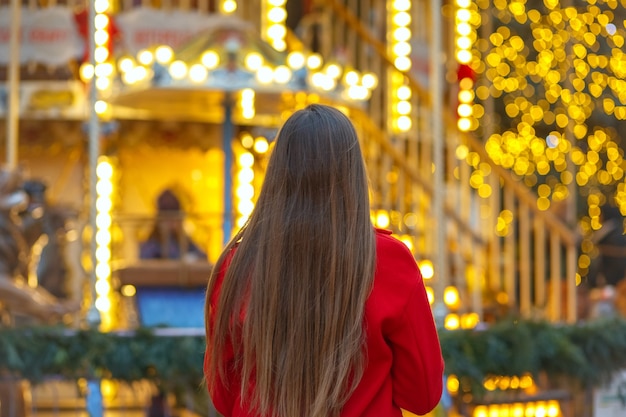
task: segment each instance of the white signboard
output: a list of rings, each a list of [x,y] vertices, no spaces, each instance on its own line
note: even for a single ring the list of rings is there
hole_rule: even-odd
[[[116,22],[121,34],[122,49],[135,56],[140,50],[158,45],[167,45],[176,48],[195,35],[206,29],[214,27],[248,27],[247,23],[232,17],[203,14],[196,12],[176,10],[161,10],[145,7],[140,7],[116,16]]]
[[[84,119],[87,115],[87,99],[85,86],[79,81],[21,81],[19,91],[19,101],[20,105],[19,112],[20,116],[24,117],[41,118],[51,118]],[[6,84],[0,82],[0,117],[4,116],[8,109],[8,88]]]
[[[79,58],[83,55],[84,43],[78,32],[72,9],[64,7],[51,7],[39,9],[31,9],[25,8],[21,10],[20,55],[20,62],[36,62],[53,66],[63,65],[74,58]],[[8,6],[0,6],[0,65],[5,65],[9,62],[10,52],[11,28],[11,12]]]
[[[616,374],[609,385],[599,388],[594,391],[594,404],[593,417],[622,417],[626,416],[626,371],[623,371]]]

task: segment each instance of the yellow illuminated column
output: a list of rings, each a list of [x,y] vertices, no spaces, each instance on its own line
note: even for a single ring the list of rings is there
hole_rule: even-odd
[[[455,17],[455,31],[456,59],[459,64],[459,69],[458,76],[459,86],[457,112],[459,118],[457,124],[460,131],[468,131],[477,128],[477,122],[473,115],[474,89],[474,80],[472,66],[473,57],[472,48],[476,41],[477,37],[476,31],[472,24],[477,16],[477,12],[473,8],[472,0],[456,0],[457,7]]]
[[[96,189],[97,197],[95,202],[96,210],[96,232],[95,239],[96,243],[95,254],[95,274],[96,278],[95,287],[96,298],[95,303],[96,308],[101,314],[103,330],[108,330],[112,327],[111,312],[111,269],[110,265],[111,255],[111,227],[112,223],[111,212],[112,208],[113,178],[113,166],[107,157],[100,157],[97,165],[96,172],[97,178]]]
[[[111,89],[111,76],[113,73],[113,67],[109,60],[110,56],[109,45],[109,30],[110,21],[107,14],[110,10],[111,4],[109,0],[95,0],[94,5],[95,12],[94,25],[94,39],[95,43],[93,76],[95,77],[95,85],[100,99],[95,102],[95,111],[101,115],[107,112],[108,108],[107,102],[102,98],[106,98]]]
[[[236,154],[236,165],[237,169],[235,190],[236,188],[236,218],[235,216],[236,227],[239,228],[243,226],[254,209],[254,204],[253,200],[255,193],[253,182],[255,177],[254,168],[255,159],[253,154],[246,149]]]
[[[81,79],[85,82],[94,81],[96,100],[94,104],[95,111],[99,115],[104,115],[108,109],[108,105],[105,100],[111,94],[112,78],[114,75],[114,68],[110,61],[110,55],[109,46],[110,42],[109,35],[109,30],[110,20],[108,14],[111,8],[111,4],[109,0],[95,0],[93,12],[93,37],[90,42],[90,47],[94,47],[92,60],[82,64],[79,71]]]
[[[389,21],[390,32],[388,36],[389,41],[388,46],[389,53],[393,60],[396,70],[392,70],[389,78],[390,86],[390,111],[391,129],[394,134],[403,133],[409,131],[412,126],[411,111],[412,113],[411,97],[412,95],[411,90],[406,84],[404,73],[411,69],[411,46],[409,42],[412,36],[410,27],[411,19],[411,0],[391,0],[390,5]]]
[[[286,0],[262,0],[261,30],[263,39],[270,43],[277,51],[284,51],[286,48],[286,23],[287,13],[285,8]]]
[[[253,89],[248,88],[241,90],[239,105],[243,118],[249,120],[254,118],[255,114],[255,93]]]

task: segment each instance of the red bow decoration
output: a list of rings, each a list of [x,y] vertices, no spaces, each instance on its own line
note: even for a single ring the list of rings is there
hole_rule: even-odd
[[[87,9],[82,9],[74,14],[74,18],[77,26],[78,31],[85,44],[84,53],[82,60],[82,62],[89,62],[89,37],[94,35],[89,32],[89,13]],[[114,44],[116,40],[120,35],[120,31],[116,24],[114,19],[109,16],[109,24],[107,27],[107,31],[109,36],[108,41],[106,46],[109,52],[109,56],[112,56],[114,51]]]

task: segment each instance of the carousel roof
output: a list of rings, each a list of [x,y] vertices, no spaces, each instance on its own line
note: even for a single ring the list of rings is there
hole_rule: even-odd
[[[139,52],[136,57],[125,56],[118,58],[113,93],[108,100],[110,107],[110,116],[114,118],[194,120],[221,123],[224,119],[225,103],[232,104],[232,117],[234,122],[240,124],[275,126],[280,124],[282,114],[312,102],[328,102],[350,106],[358,106],[369,97],[369,88],[362,86],[351,86],[343,83],[341,70],[329,66],[316,70],[307,65],[307,54],[299,51],[281,52],[274,49],[260,37],[253,27],[237,18],[220,16],[209,28],[199,33],[174,50],[167,46],[157,46]]]

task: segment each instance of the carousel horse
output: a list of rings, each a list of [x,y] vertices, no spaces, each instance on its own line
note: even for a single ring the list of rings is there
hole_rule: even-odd
[[[53,323],[61,321],[65,315],[78,311],[80,303],[60,300],[42,287],[29,285],[28,280],[31,268],[31,250],[33,242],[44,232],[41,212],[31,212],[25,219],[23,214],[29,212],[28,195],[24,190],[19,173],[0,168],[0,327],[17,325],[21,321],[28,323]],[[25,381],[3,380],[2,370],[0,370],[0,416],[25,417],[29,415],[28,394],[28,385]]]
[[[68,240],[68,231],[73,229],[69,226],[77,220],[78,213],[72,209],[53,204],[48,204],[46,197],[46,185],[40,180],[29,180],[24,182],[23,187],[28,196],[28,207],[21,214],[22,227],[28,246],[32,248],[31,274],[35,273],[38,285],[59,299],[67,299],[73,293],[68,287],[68,281],[70,281],[71,269],[68,264],[67,254]]]
[[[16,317],[26,317],[35,322],[52,323],[60,321],[65,314],[78,310],[76,303],[62,301],[40,286],[34,287],[29,284],[32,239],[27,240],[27,235],[33,236],[34,229],[44,231],[40,222],[43,217],[32,215],[28,222],[22,220],[19,214],[28,208],[28,196],[22,187],[21,179],[17,173],[4,170],[0,170],[0,304],[4,313],[4,322],[7,322],[7,312],[11,322]]]

